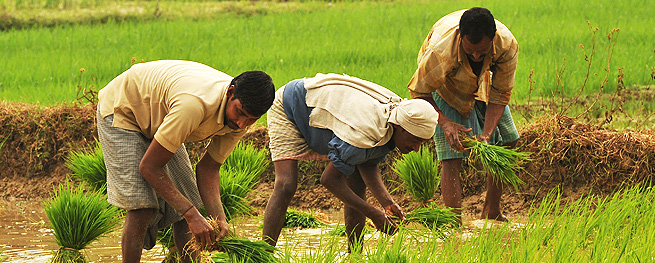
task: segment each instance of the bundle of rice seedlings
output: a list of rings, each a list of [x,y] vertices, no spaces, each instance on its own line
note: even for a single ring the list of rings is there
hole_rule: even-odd
[[[72,170],[72,174],[77,180],[85,183],[97,191],[106,192],[106,169],[102,149],[100,143],[97,141],[94,147],[80,151],[72,151],[68,158],[66,160],[66,166]]]
[[[470,150],[470,154],[469,159],[474,161],[477,160],[481,163],[484,171],[491,174],[493,179],[496,184],[500,183],[506,185],[511,185],[518,191],[518,184],[526,184],[517,176],[517,171],[524,170],[522,166],[523,162],[531,160],[529,152],[521,152],[505,147],[486,143],[479,141],[472,137],[465,137],[462,140],[462,145]]]
[[[422,146],[418,152],[411,152],[406,154],[395,162],[392,169],[397,173],[402,181],[401,186],[408,190],[411,196],[416,200],[424,204],[433,201],[434,195],[439,184],[439,164],[434,159],[427,146]]]
[[[345,225],[338,225],[327,233],[330,235],[337,236],[347,236],[347,231]],[[369,225],[365,225],[365,226],[362,233],[365,234],[370,234],[375,232]]]
[[[294,228],[298,227],[305,228],[317,228],[326,225],[317,219],[314,215],[313,211],[309,212],[309,213],[293,209],[287,209],[285,217],[285,221],[284,228]]]
[[[85,258],[80,251],[94,241],[117,228],[122,219],[122,213],[118,208],[111,205],[106,201],[106,197],[101,193],[94,191],[85,192],[80,186],[75,188],[68,181],[64,184],[60,184],[58,189],[56,189],[50,200],[44,202],[43,206],[46,214],[49,219],[54,231],[54,237],[61,248],[55,252],[51,262],[86,262]]]
[[[220,171],[220,187],[221,199],[226,216],[228,221],[237,216],[247,214],[252,210],[246,197],[259,182],[259,176],[265,171],[269,164],[269,161],[265,150],[260,150],[253,147],[252,144],[246,144],[239,142],[233,151],[223,164]]]
[[[425,207],[420,207],[413,210],[406,215],[406,222],[415,222],[419,223],[425,227],[434,231],[443,229],[448,226],[455,226],[459,224],[459,219],[460,215],[453,211],[453,208],[443,207],[433,205]]]
[[[220,188],[221,200],[226,216],[227,222],[238,216],[250,213],[252,209],[247,198],[247,196],[252,190],[259,179],[259,175],[255,176],[251,173],[244,173],[236,170],[228,169],[220,173]]]
[[[244,173],[249,173],[254,176],[258,176],[262,174],[270,164],[270,162],[265,149],[257,149],[251,144],[244,144],[243,142],[239,142],[233,151],[221,166],[221,173],[225,170],[237,170]]]
[[[186,246],[192,251],[212,251],[212,260],[216,258],[215,262],[225,262],[225,258],[229,259],[227,262],[252,263],[276,263],[280,261],[274,256],[275,247],[263,241],[253,241],[243,238],[236,237],[232,234],[227,234],[229,235],[215,242],[208,248],[203,248],[195,241],[195,237],[192,238]],[[207,220],[214,229],[216,234],[218,234],[220,229],[216,221],[210,218]]]

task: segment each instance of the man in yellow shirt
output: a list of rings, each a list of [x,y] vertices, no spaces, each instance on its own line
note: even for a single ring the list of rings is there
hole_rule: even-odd
[[[449,207],[461,209],[462,190],[459,176],[463,157],[469,156],[457,137],[459,132],[473,132],[481,141],[514,147],[519,137],[508,106],[514,83],[515,72],[518,59],[518,43],[507,27],[495,19],[488,9],[482,8],[472,8],[454,12],[445,16],[435,23],[420,49],[417,61],[418,67],[408,85],[412,97],[424,99],[431,103],[439,115],[439,123],[434,136],[438,158],[441,162],[441,189],[444,202]],[[487,193],[481,217],[502,221],[506,221],[500,210],[500,201],[503,186],[495,184],[488,174]]]
[[[193,234],[203,247],[225,236],[229,227],[222,207],[219,190],[219,168],[249,127],[272,106],[275,92],[270,76],[260,71],[247,71],[234,78],[206,65],[190,61],[163,60],[137,64],[114,79],[99,92],[97,120],[98,130],[107,169],[108,202],[127,211],[121,243],[123,262],[139,262],[143,248],[150,249],[156,244],[157,230],[172,224],[175,242],[184,262],[191,262],[192,257],[182,249]],[[183,143],[211,139],[204,155],[198,163],[194,172]],[[213,229],[199,211],[203,205],[210,216],[217,220],[221,232],[216,236]]]

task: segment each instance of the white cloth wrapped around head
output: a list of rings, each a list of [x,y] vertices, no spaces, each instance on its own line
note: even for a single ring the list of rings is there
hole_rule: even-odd
[[[411,134],[420,138],[427,139],[432,138],[438,123],[438,114],[430,103],[422,99],[412,99],[408,100],[404,100],[392,109],[388,121],[391,123],[399,125]]]

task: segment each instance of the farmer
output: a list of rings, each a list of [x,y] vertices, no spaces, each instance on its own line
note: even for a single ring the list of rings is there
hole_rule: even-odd
[[[418,67],[408,85],[412,98],[420,98],[430,102],[439,114],[439,125],[434,136],[438,158],[441,162],[441,190],[445,205],[454,208],[461,214],[462,200],[462,192],[460,178],[462,159],[469,155],[458,139],[458,132],[473,132],[480,141],[508,146],[514,148],[519,137],[508,106],[513,87],[518,56],[518,43],[506,26],[494,19],[490,11],[484,8],[473,8],[466,10],[457,11],[443,17],[434,24],[419,52],[417,61]],[[500,210],[500,202],[503,186],[493,182],[491,175],[487,175],[487,192],[481,218],[506,221]]]
[[[222,207],[219,190],[219,168],[234,148],[249,126],[268,110],[274,99],[274,86],[269,75],[260,71],[248,71],[234,78],[203,64],[187,61],[164,60],[137,64],[114,79],[99,92],[97,120],[98,130],[107,169],[108,202],[127,211],[121,242],[123,262],[139,262],[143,248],[150,249],[156,244],[157,230],[172,224],[175,242],[184,262],[190,262],[192,257],[183,248],[192,235],[203,247],[225,236],[229,227]],[[183,142],[200,141],[211,138],[204,155],[198,163],[194,172]],[[199,211],[203,204],[208,214],[218,222],[220,233],[215,235],[212,227]]]
[[[387,234],[394,234],[398,227],[386,216],[385,211],[404,219],[404,215],[400,207],[391,197],[382,180],[378,164],[385,159],[387,154],[397,147],[403,154],[418,150],[420,145],[430,139],[437,124],[437,113],[433,111],[430,104],[422,100],[404,100],[382,86],[357,78],[344,75],[319,73],[315,77],[294,80],[277,90],[273,105],[267,115],[271,155],[275,168],[275,187],[265,210],[263,232],[264,240],[274,246],[285,222],[285,213],[296,190],[298,178],[298,160],[321,159],[330,161],[321,176],[321,183],[345,204],[344,215],[350,251],[361,248],[361,236],[366,217],[370,218],[377,229]],[[365,196],[367,186],[385,210],[381,210],[366,202]]]

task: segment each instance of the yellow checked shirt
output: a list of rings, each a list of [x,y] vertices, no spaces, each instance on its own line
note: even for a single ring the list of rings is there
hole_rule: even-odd
[[[515,72],[518,59],[518,43],[507,27],[496,20],[497,31],[493,40],[491,52],[484,57],[481,73],[479,77],[474,74],[461,44],[459,29],[459,21],[465,10],[460,10],[445,16],[435,23],[424,42],[419,52],[417,61],[418,67],[408,85],[412,98],[431,97],[431,92],[436,91],[448,104],[459,112],[463,117],[468,118],[476,99],[490,103],[505,105],[509,103],[512,90],[514,86]]]
[[[227,158],[247,129],[234,130],[225,125],[225,109],[227,100],[226,92],[233,77],[198,62],[171,60],[161,60],[136,64],[111,81],[108,85],[99,91],[98,108],[102,117],[114,114],[113,127],[141,132],[146,138],[155,138],[167,151],[175,152],[185,142],[201,141],[212,137],[207,151],[214,160],[221,163]]]

